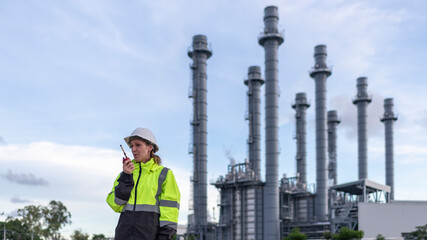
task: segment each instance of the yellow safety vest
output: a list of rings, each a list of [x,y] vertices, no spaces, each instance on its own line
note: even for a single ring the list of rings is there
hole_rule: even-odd
[[[142,232],[146,232],[148,228],[156,228],[157,223],[159,228],[169,227],[176,231],[177,227],[180,201],[180,192],[172,171],[155,163],[153,159],[145,163],[138,163],[133,160],[135,168],[131,175],[123,172],[116,178],[113,189],[108,195],[106,200],[110,207],[116,212],[122,213],[116,231],[116,236],[132,236],[137,235],[139,229]],[[149,226],[146,224],[147,218],[154,218],[155,226]],[[157,231],[157,229],[151,229],[151,231]],[[141,238],[146,238],[142,235]]]

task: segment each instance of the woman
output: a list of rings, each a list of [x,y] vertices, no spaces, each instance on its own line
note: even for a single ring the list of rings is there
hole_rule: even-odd
[[[161,158],[155,154],[159,149],[157,142],[152,132],[146,128],[136,128],[129,137],[123,138],[132,151],[134,158],[132,161],[128,158],[123,158],[123,170],[116,179],[112,190],[107,197],[107,202],[114,211],[121,213],[115,232],[115,240],[132,240],[171,239],[176,233],[179,209],[180,193],[172,171],[161,165]]]

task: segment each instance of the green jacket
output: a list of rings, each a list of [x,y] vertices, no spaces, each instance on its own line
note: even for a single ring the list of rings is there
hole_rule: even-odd
[[[155,163],[152,158],[146,164],[133,161],[135,168],[132,174],[120,173],[116,179],[112,190],[107,197],[107,202],[114,211],[121,213],[115,233],[115,239],[123,240],[134,239],[134,240],[141,239],[147,240],[154,239],[170,239],[176,232],[178,219],[180,200],[180,193],[172,171]]]

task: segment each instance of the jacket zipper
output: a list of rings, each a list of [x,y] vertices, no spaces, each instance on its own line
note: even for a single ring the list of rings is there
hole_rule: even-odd
[[[135,214],[137,199],[137,189],[139,181],[141,176],[142,170],[141,166],[141,162],[139,162],[139,173],[137,181],[135,187],[135,196],[133,209],[132,224],[132,238],[133,240],[133,236],[135,225]]]

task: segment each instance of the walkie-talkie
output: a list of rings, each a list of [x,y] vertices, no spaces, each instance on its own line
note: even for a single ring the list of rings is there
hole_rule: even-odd
[[[120,146],[123,152],[125,157],[123,158],[123,162],[124,162],[128,159],[129,159],[126,154],[125,150],[123,148],[121,144]]]

